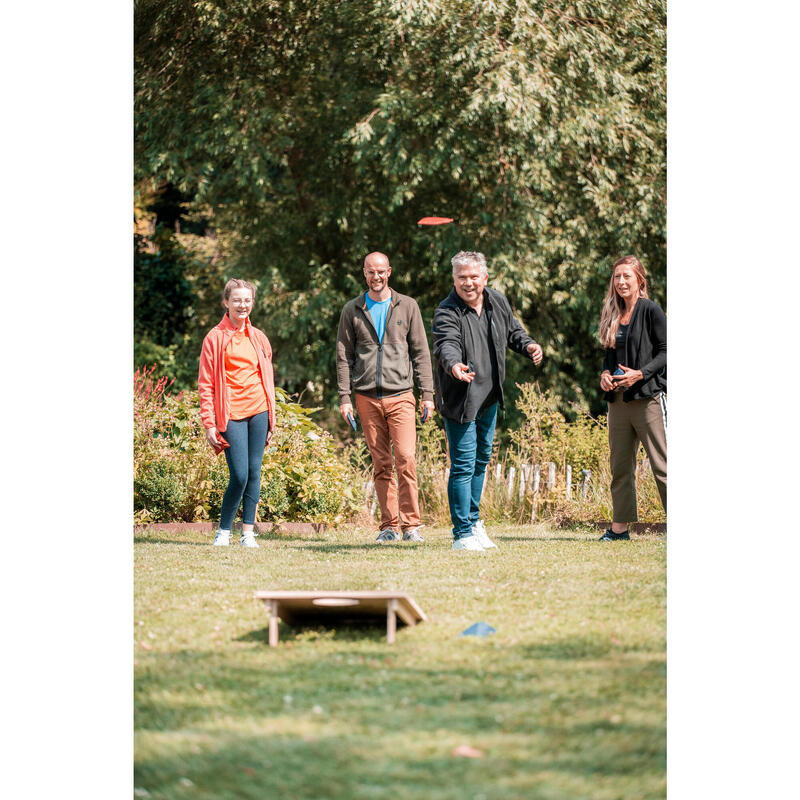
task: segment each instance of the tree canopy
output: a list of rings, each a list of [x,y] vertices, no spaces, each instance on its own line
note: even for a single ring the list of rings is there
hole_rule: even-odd
[[[277,380],[292,392],[313,381],[329,401],[335,396],[335,335],[341,305],[363,289],[362,260],[373,249],[390,255],[393,287],[417,298],[429,328],[435,306],[451,290],[450,259],[458,249],[482,250],[489,260],[491,286],[504,292],[546,355],[540,372],[518,358],[509,361],[509,381],[538,379],[563,399],[599,408],[600,349],[595,331],[614,259],[635,252],[649,271],[653,298],[665,306],[666,10],[663,0],[607,0],[462,2],[458,0],[141,0],[135,4],[135,177],[140,184],[176,187],[186,199],[187,213],[199,214],[225,247],[204,263],[220,281],[237,274],[260,287],[253,319],[273,341]],[[197,298],[196,330],[186,341],[199,348],[200,326],[221,313],[217,297]],[[455,225],[421,230],[415,220],[430,213],[454,217]]]

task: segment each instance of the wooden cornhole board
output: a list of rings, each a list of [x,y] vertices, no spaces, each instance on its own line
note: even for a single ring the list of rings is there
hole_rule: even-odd
[[[300,622],[328,621],[334,619],[343,622],[362,622],[372,618],[386,618],[387,643],[394,643],[398,618],[402,624],[413,626],[427,618],[424,613],[409,594],[387,591],[256,591],[254,597],[265,602],[269,610],[269,646],[275,646],[278,642],[278,618],[290,625]]]

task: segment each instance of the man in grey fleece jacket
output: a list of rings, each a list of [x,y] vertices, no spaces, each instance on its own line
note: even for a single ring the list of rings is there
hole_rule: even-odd
[[[346,419],[353,416],[353,398],[373,462],[375,487],[381,509],[380,542],[404,540],[422,541],[415,460],[416,440],[414,383],[420,391],[423,422],[434,412],[432,371],[428,343],[421,314],[416,301],[389,288],[391,269],[388,256],[374,251],[365,258],[363,271],[369,291],[348,302],[342,310],[337,337],[337,375],[341,414]],[[393,478],[392,446],[397,474],[397,488]]]

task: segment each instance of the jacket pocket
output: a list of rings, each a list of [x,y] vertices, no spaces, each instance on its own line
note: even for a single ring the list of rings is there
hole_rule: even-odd
[[[400,391],[410,388],[412,382],[411,375],[411,364],[406,343],[386,343],[383,347],[382,380],[382,388],[385,393]]]
[[[351,383],[354,390],[370,390],[374,388],[376,384],[377,352],[377,347],[371,344],[367,345],[358,344],[355,350],[355,360],[351,374]]]
[[[440,376],[441,383],[439,387],[441,405],[450,412],[460,415],[463,411],[466,400],[467,392],[470,384],[459,380],[454,377],[447,371],[442,370],[437,372]]]

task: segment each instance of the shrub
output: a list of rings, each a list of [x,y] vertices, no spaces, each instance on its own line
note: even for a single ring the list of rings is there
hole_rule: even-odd
[[[277,521],[285,519],[290,511],[291,501],[285,479],[281,471],[272,469],[267,469],[266,474],[262,473],[262,480],[260,494],[260,498],[262,513],[266,518]]]
[[[594,418],[575,405],[576,419],[570,423],[558,409],[558,400],[551,391],[541,392],[535,383],[517,384],[520,394],[515,406],[524,419],[523,425],[508,434],[519,461],[534,463],[556,463],[558,470],[564,470],[567,464],[572,465],[573,471],[588,469],[596,472],[601,462],[608,459],[607,430],[604,417]]]
[[[199,399],[196,391],[170,395],[167,378],[156,379],[152,368],[136,371],[134,378],[134,521],[199,521],[218,518],[229,477],[224,455],[215,456],[206,443],[204,430],[199,418]],[[357,474],[337,453],[332,437],[310,419],[313,410],[289,401],[284,392],[276,388],[276,429],[262,463],[262,484],[257,519],[261,521],[289,520],[319,523],[337,523],[352,516],[361,506]]]
[[[449,524],[450,519],[445,472],[449,465],[446,437],[441,417],[437,415],[425,425],[418,424],[417,435],[417,472],[420,506],[424,511],[426,524]]]
[[[530,489],[530,478],[522,497],[519,491],[522,465],[540,465],[540,491],[536,498],[536,519],[557,522],[568,520],[591,522],[611,519],[610,475],[607,425],[604,417],[593,418],[582,409],[575,407],[575,419],[569,422],[559,410],[556,399],[550,391],[542,393],[534,383],[519,384],[520,395],[516,407],[523,421],[521,426],[508,432],[509,447],[502,448],[497,436],[487,472],[481,503],[481,517],[488,522],[509,522],[524,523],[530,521],[534,499]],[[417,427],[417,473],[421,511],[426,525],[450,525],[446,473],[449,463],[446,438],[441,419],[438,415],[429,423]],[[650,522],[665,521],[654,479],[641,447],[637,459],[637,489],[640,520]],[[361,485],[372,476],[371,461],[363,443],[358,441],[347,448],[350,461],[362,472]],[[580,498],[581,470],[591,470],[592,476],[586,498]],[[556,486],[547,492],[547,464],[555,462],[557,470]],[[568,500],[564,477],[567,464],[572,468],[572,493]],[[507,477],[512,465],[516,473],[509,497]],[[494,480],[498,463],[501,467],[502,481]]]
[[[545,464],[555,463],[560,479],[551,491],[542,493],[537,506],[537,517],[559,522],[564,520],[587,521],[610,520],[612,512],[610,482],[608,431],[605,417],[594,418],[581,408],[573,406],[576,416],[574,421],[568,421],[557,409],[557,401],[551,391],[542,393],[534,383],[517,385],[521,392],[516,405],[525,422],[510,434],[514,451],[506,456],[511,463],[542,465],[541,484],[546,481]],[[637,456],[637,494],[640,521],[662,522],[666,519],[644,449],[640,447]],[[528,494],[517,511],[517,516],[530,519],[533,498]],[[586,498],[581,498],[579,485],[582,470],[592,471]],[[571,497],[567,498],[566,484],[563,479],[567,465],[571,466],[573,483]]]
[[[147,511],[148,518],[159,520],[169,519],[175,514],[175,510],[183,508],[186,498],[186,489],[183,483],[177,463],[171,459],[149,461],[138,473],[134,481],[134,491],[138,506]]]
[[[219,520],[223,498],[229,479],[229,472],[224,454],[215,458],[207,448],[206,456],[209,460],[209,466],[205,481],[202,486],[204,503],[202,503],[203,514],[199,516],[203,519]]]
[[[360,476],[337,451],[332,436],[314,423],[309,417],[318,409],[306,409],[296,403],[290,403],[282,391],[276,388],[279,416],[276,431],[266,455],[262,475],[262,493],[273,520],[288,519],[315,523],[340,522],[350,517],[361,508]]]

